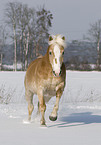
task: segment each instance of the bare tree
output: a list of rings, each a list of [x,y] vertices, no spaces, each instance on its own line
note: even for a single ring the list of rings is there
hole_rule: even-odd
[[[89,35],[88,39],[91,41],[95,42],[96,43],[97,53],[97,63],[96,61],[98,70],[100,67],[100,49],[101,45],[100,47],[101,39],[101,19],[99,20],[93,24],[90,25],[90,29],[88,31],[88,35]]]
[[[18,19],[17,23],[18,27],[18,33],[19,31],[18,35],[20,39],[19,42],[20,40],[21,55],[22,67],[23,65],[23,56],[24,58],[24,68],[26,71],[26,69],[28,65],[28,59],[29,45],[32,41],[32,39],[34,34],[35,28],[34,30],[35,26],[35,14],[36,12],[34,8],[30,8],[25,4],[22,5],[21,3],[18,11]],[[23,55],[24,53],[24,57]]]
[[[14,69],[16,72],[17,68],[17,20],[18,14],[17,16],[18,12],[19,3],[15,2],[9,2],[8,4],[7,2],[6,11],[5,9],[6,20],[6,24],[8,24],[10,26],[12,31],[13,31],[13,35],[10,37],[13,39],[14,45]]]
[[[37,39],[36,40],[36,50],[37,48],[36,53],[38,56],[38,51],[41,47],[42,45],[39,44],[44,44],[48,38],[49,36],[49,31],[52,26],[52,21],[53,17],[51,12],[45,9],[44,5],[43,7],[38,10],[37,13],[37,27],[36,31],[37,29],[36,34]]]
[[[2,52],[6,44],[7,35],[8,35],[5,29],[6,25],[1,25],[0,28],[0,71],[2,68],[2,63],[3,53]]]
[[[49,35],[49,30],[52,25],[51,21],[53,18],[51,12],[46,10],[44,7],[37,11],[33,8],[29,8],[28,5],[20,3],[21,2],[10,2],[7,4],[6,11],[6,22],[11,29],[12,30],[12,34],[11,37],[13,41],[14,45],[14,62],[15,66],[14,69],[16,72],[17,66],[17,50],[20,46],[20,57],[22,65],[22,70],[26,70],[28,65],[29,59],[29,58],[33,58],[33,54],[35,53],[35,56],[38,56],[38,52],[40,47],[42,48],[43,44],[48,37]],[[30,55],[31,57],[28,56]]]

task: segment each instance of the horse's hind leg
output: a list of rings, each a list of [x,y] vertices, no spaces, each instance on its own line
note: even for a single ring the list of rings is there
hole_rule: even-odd
[[[28,112],[29,114],[28,119],[30,122],[31,118],[31,115],[33,111],[34,107],[33,102],[33,93],[29,91],[26,91],[25,94],[26,99],[28,103]]]

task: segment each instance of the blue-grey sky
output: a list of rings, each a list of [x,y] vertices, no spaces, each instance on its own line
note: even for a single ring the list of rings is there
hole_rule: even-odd
[[[10,1],[17,1],[22,2],[27,4],[31,7],[35,7],[36,8],[40,6],[41,5],[45,5],[46,8],[52,12],[53,16],[52,27],[50,31],[51,34],[61,34],[65,35],[65,36],[68,41],[72,40],[76,40],[76,39],[80,40],[83,38],[83,34],[86,34],[88,29],[89,29],[91,23],[95,23],[98,19],[101,19],[101,0],[0,0],[0,17],[1,19],[4,11],[5,5],[5,4]]]

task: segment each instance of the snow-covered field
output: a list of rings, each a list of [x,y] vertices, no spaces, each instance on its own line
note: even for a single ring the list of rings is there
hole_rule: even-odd
[[[46,114],[45,115],[47,127],[40,127],[40,117],[36,117],[37,107],[37,96],[34,97],[34,102],[35,106],[32,117],[32,122],[29,124],[25,124],[25,120],[26,120],[28,115],[27,108],[27,104],[24,98],[24,80],[25,72],[0,72],[0,145],[57,145],[101,145],[101,72],[85,72],[67,71],[67,77],[66,82],[67,82],[65,90],[60,102],[60,106],[58,114],[58,120],[55,122],[51,122],[48,118],[52,110],[55,101],[55,97],[51,99],[47,106]]]

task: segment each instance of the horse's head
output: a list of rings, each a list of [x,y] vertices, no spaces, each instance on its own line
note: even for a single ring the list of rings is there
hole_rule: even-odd
[[[65,42],[65,37],[63,37],[60,35],[56,35],[54,36],[50,36],[49,39],[49,47],[48,52],[50,64],[51,64],[54,76],[59,77],[61,74],[61,67],[63,62],[64,50],[65,44],[64,40]]]

